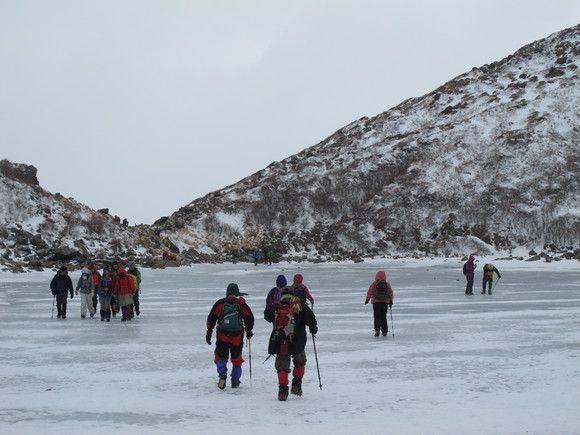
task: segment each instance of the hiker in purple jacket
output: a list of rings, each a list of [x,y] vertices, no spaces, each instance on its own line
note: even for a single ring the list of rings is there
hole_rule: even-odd
[[[473,295],[474,272],[477,266],[474,262],[475,258],[472,254],[464,265],[463,268],[463,273],[466,277],[467,281],[465,292],[466,295]]]

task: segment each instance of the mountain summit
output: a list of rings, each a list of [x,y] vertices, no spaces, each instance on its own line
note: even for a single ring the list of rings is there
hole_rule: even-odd
[[[321,142],[280,162],[276,162],[237,183],[195,200],[172,215],[154,223],[175,243],[193,256],[208,253],[230,254],[268,246],[285,255],[318,254],[322,256],[426,253],[438,255],[450,255],[469,252],[481,253],[550,244],[556,248],[578,244],[580,238],[579,197],[580,92],[578,65],[580,46],[580,28],[579,24],[528,45],[502,60],[471,70],[424,96],[410,99],[373,118],[364,117],[348,125]]]

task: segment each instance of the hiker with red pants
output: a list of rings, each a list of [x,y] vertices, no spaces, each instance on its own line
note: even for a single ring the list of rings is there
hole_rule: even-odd
[[[299,298],[295,297],[291,287],[283,287],[280,300],[264,311],[264,316],[267,321],[273,324],[273,329],[269,342],[268,351],[270,355],[276,355],[275,366],[278,376],[278,400],[285,401],[288,397],[289,389],[290,359],[293,363],[291,393],[298,396],[302,396],[302,380],[304,376],[307,359],[305,349],[307,341],[306,326],[308,326],[310,333],[314,336],[318,331],[315,315],[307,305],[301,303]]]
[[[133,278],[129,276],[124,268],[120,268],[117,270],[118,274],[118,279],[113,280],[114,286],[114,291],[118,296],[118,302],[121,307],[122,317],[122,321],[129,321],[134,317],[133,308],[135,288],[135,282]]]
[[[227,286],[226,297],[215,302],[207,318],[206,342],[210,346],[213,330],[217,323],[216,334],[216,345],[214,353],[214,359],[219,377],[218,384],[218,389],[225,389],[228,369],[227,364],[230,358],[232,363],[231,378],[231,388],[238,388],[240,384],[240,379],[242,375],[242,364],[244,360],[242,356],[244,330],[249,341],[253,336],[254,318],[253,313],[243,297],[246,293],[241,293],[237,284],[232,283]]]
[[[387,314],[388,308],[392,306],[394,295],[391,284],[386,281],[386,272],[382,271],[378,271],[373,282],[368,289],[365,301],[365,305],[372,301],[374,322],[374,336],[378,337],[381,331],[383,336],[387,336],[388,331]]]

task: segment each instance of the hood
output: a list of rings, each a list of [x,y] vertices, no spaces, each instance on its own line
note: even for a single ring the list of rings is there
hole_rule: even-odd
[[[382,280],[386,280],[386,278],[387,276],[385,271],[378,271],[375,277],[375,281]]]
[[[287,285],[287,281],[284,275],[278,275],[277,279],[276,280],[276,285],[281,288],[286,286]]]
[[[300,274],[296,274],[295,276],[294,274],[293,282],[296,283],[302,283],[303,281],[303,276]]]
[[[474,261],[475,259],[476,258],[472,255],[469,256],[469,261]]]
[[[237,284],[235,283],[230,283],[227,287],[226,293],[226,297],[229,296],[237,296],[235,297],[247,295],[247,293],[241,293]]]

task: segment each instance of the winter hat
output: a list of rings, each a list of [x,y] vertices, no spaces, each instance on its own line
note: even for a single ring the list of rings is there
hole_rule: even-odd
[[[119,275],[126,274],[126,270],[123,268],[119,268],[117,272],[118,272]]]
[[[66,266],[64,266],[64,265],[60,267],[59,271],[66,272],[68,270]]]
[[[287,281],[284,275],[278,275],[277,279],[276,280],[276,285],[281,288],[287,286]]]
[[[109,270],[105,269],[103,271],[103,276],[110,275],[111,275],[111,272]]]
[[[136,268],[135,262],[131,261],[128,264],[129,269],[135,269],[135,266]]]
[[[81,271],[83,275],[84,274],[88,274],[86,275],[90,274],[89,269],[85,267],[83,267]]]
[[[246,293],[241,293],[237,284],[235,283],[231,283],[227,286],[226,295],[227,296],[243,296],[248,294]]]
[[[300,274],[296,274],[293,279],[293,283],[302,283],[303,281],[303,276]]]

